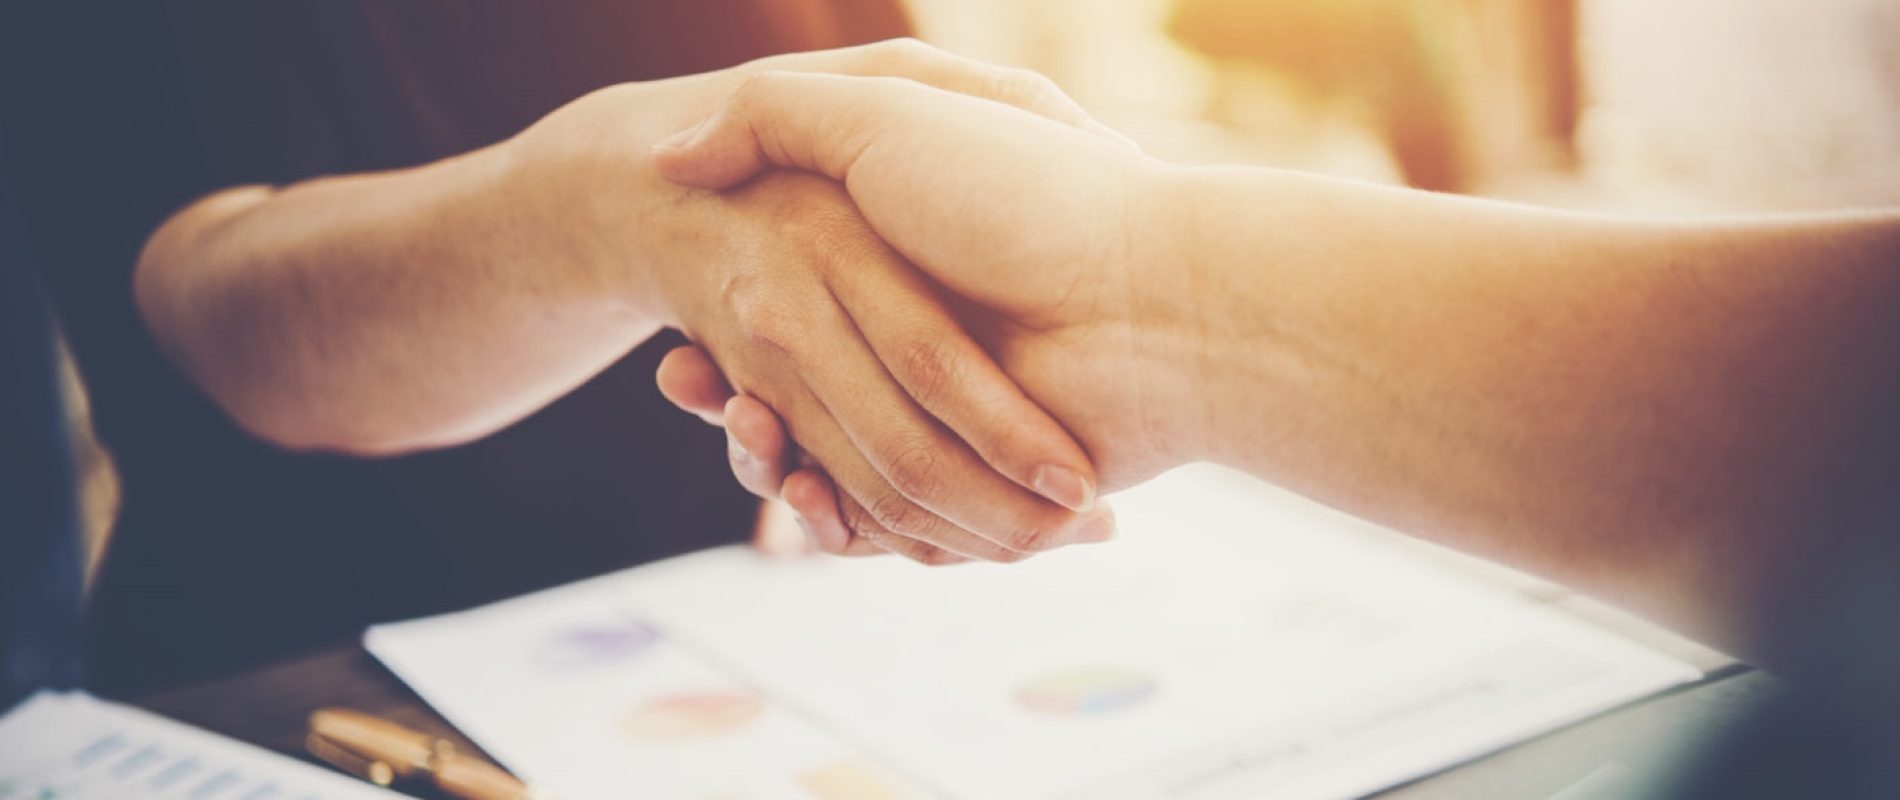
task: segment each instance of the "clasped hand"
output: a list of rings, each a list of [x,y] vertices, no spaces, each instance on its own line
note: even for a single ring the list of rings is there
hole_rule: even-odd
[[[1151,410],[1167,401],[1176,420],[1186,409],[1151,378],[1179,361],[1189,318],[1152,279],[1146,240],[1162,215],[1164,173],[1126,141],[1093,123],[1045,80],[987,68],[906,43],[901,50],[976,81],[911,70],[852,76],[765,68],[750,71],[704,119],[658,143],[652,153],[661,176],[699,190],[688,201],[733,204],[813,202],[830,220],[779,242],[784,252],[746,254],[752,269],[722,275],[713,305],[683,310],[694,321],[731,317],[736,325],[684,325],[697,344],[670,354],[659,375],[662,389],[678,406],[727,426],[734,473],[756,495],[786,498],[823,550],[861,553],[865,543],[936,564],[976,558],[1009,561],[1052,545],[1108,539],[1113,519],[1092,500],[1099,490],[1128,485],[1180,460],[1185,441]],[[1055,513],[1026,489],[1086,514],[1077,518]],[[805,193],[795,201],[761,199],[789,184]]]
[[[799,512],[818,548],[841,554],[897,553],[931,565],[967,560],[1014,561],[1055,546],[1110,539],[1114,516],[1096,500],[1104,479],[1092,461],[1122,445],[1099,425],[1132,395],[1096,386],[1081,394],[1020,382],[1010,375],[1081,376],[1087,354],[1058,340],[1119,331],[1075,326],[1108,306],[1127,306],[1126,284],[1095,275],[1122,259],[1123,225],[1134,204],[1127,185],[1104,173],[1076,182],[1072,170],[1128,171],[1144,163],[1130,143],[1094,121],[1043,77],[957,58],[912,40],[774,58],[718,73],[603,89],[560,109],[509,142],[503,168],[522,236],[562,236],[535,247],[581,269],[562,284],[625,300],[627,318],[680,328],[698,347],[673,354],[661,365],[661,388],[678,404],[728,428],[734,469],[748,490],[784,499]],[[865,110],[911,108],[944,124],[943,141],[874,136]],[[693,134],[659,139],[709,117]],[[1062,184],[1061,193],[1020,188]]]

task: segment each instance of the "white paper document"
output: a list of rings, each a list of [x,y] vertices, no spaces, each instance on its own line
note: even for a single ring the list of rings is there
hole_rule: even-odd
[[[1701,675],[1688,664],[1553,609],[1541,598],[1475,576],[1392,542],[1389,533],[1220,469],[1184,469],[1114,498],[1123,536],[1114,542],[1047,553],[1020,564],[928,569],[896,559],[769,561],[737,547],[702,552],[466,612],[373,628],[365,642],[378,657],[449,719],[517,773],[565,798],[802,798],[806,800],[1077,798],[1325,798],[1361,795],[1435,771]]]
[[[187,798],[197,800],[394,800],[397,795],[262,749],[80,693],[43,692],[24,701],[0,720],[0,800],[140,800],[146,798]]]

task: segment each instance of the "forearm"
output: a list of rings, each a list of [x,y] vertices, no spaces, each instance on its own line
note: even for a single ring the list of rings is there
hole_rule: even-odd
[[[1892,213],[1727,222],[1644,223],[1361,186],[1275,172],[1199,172],[1185,180],[1199,336],[1209,357],[1200,368],[1210,429],[1204,453],[1387,524],[1580,586],[1731,646],[1749,636],[1737,626],[1794,558],[1828,551],[1828,531],[1805,528],[1803,517],[1839,499],[1828,493],[1868,452],[1892,452],[1893,413],[1900,344],[1900,226]]]
[[[503,190],[506,156],[499,146],[413,169],[315,180],[280,189],[246,187],[215,194],[179,212],[152,236],[136,272],[139,304],[151,329],[175,360],[246,428],[286,446],[383,453],[455,443],[493,431],[578,384],[652,333],[656,327],[631,309],[608,275],[588,273],[577,243],[529,222],[523,199]]]

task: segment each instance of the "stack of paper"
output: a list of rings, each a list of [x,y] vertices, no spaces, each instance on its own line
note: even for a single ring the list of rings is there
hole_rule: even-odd
[[[1018,565],[973,565],[933,571],[894,559],[770,562],[737,548],[708,551],[462,613],[371,629],[369,648],[456,725],[523,777],[568,798],[1047,798],[1307,798],[1353,796],[1403,782],[1700,675],[1693,667],[1550,608],[1542,601],[1447,568],[1362,523],[1222,471],[1195,467],[1114,498],[1125,535],[1117,542],[1047,554]]]

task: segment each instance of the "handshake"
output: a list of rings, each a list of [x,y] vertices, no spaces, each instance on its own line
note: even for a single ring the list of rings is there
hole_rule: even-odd
[[[752,65],[705,118],[652,146],[652,168],[667,181],[703,190],[689,201],[770,208],[767,224],[799,233],[772,253],[742,252],[716,272],[674,270],[655,297],[692,299],[658,313],[698,343],[671,353],[660,369],[661,388],[678,406],[727,426],[733,472],[756,495],[785,498],[818,548],[843,555],[891,551],[930,565],[970,560],[1013,561],[1056,546],[1110,539],[1115,519],[1097,495],[1203,454],[1182,425],[1192,414],[1160,394],[1176,389],[1197,329],[1185,266],[1167,252],[1165,170],[1037,75],[967,61],[909,40],[853,50],[778,58]],[[731,239],[711,246],[743,248],[755,243]]]

